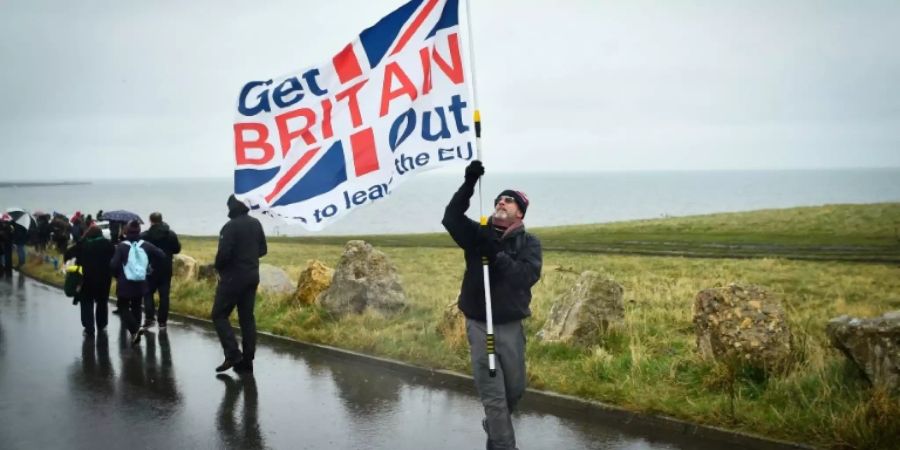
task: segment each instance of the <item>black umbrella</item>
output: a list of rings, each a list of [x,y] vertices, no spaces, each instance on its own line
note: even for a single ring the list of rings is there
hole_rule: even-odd
[[[113,222],[121,222],[126,223],[135,220],[142,225],[144,223],[139,215],[125,210],[115,210],[113,211],[104,211],[102,215],[99,219]]]

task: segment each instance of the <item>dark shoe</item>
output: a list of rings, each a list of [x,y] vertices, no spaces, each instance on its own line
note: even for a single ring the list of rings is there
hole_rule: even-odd
[[[119,309],[116,309],[112,311],[112,314],[119,315],[117,314],[121,314],[120,313]]]
[[[83,335],[84,337],[93,338],[95,334],[94,334],[93,330],[88,330],[86,327],[83,331]]]
[[[147,318],[142,326],[144,328],[149,328],[153,326],[155,322],[155,320],[151,318]]]
[[[166,329],[167,327],[167,326],[166,322],[159,322],[158,325],[158,329],[161,331]]]
[[[253,364],[252,360],[248,360],[244,359],[233,366],[234,371],[240,374],[253,374]]]
[[[131,342],[133,346],[135,346],[139,344],[141,339],[141,335],[145,332],[143,328],[139,328],[137,332],[132,335],[132,337]]]
[[[242,359],[240,358],[236,360],[231,360],[226,358],[222,364],[215,368],[215,372],[224,372],[230,369],[236,365],[241,363]]]

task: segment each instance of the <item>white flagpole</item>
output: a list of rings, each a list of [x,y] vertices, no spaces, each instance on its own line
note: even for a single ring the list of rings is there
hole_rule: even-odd
[[[469,46],[469,60],[470,60],[473,97],[474,121],[476,140],[476,148],[477,160],[482,161],[481,130],[481,119],[479,110],[474,48],[474,41],[470,0],[466,0],[467,25]],[[489,362],[489,376],[496,377],[495,345],[493,327],[492,307],[489,272],[489,262],[486,257],[482,257],[482,263],[485,299],[486,323],[487,330],[486,345]],[[487,227],[487,217],[484,213],[481,178],[478,187],[479,192],[480,220],[481,226]]]

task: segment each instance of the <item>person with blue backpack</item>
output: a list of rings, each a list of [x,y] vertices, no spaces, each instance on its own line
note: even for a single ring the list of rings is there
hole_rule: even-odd
[[[117,279],[116,293],[117,297],[117,305],[122,319],[131,336],[132,345],[137,345],[145,329],[140,326],[143,299],[149,289],[147,278],[154,264],[158,265],[166,257],[164,252],[152,244],[140,239],[141,228],[139,222],[132,220],[125,226],[125,240],[117,244],[111,263],[111,268]]]

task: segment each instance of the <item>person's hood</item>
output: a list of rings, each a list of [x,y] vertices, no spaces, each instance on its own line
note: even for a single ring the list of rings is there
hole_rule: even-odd
[[[227,205],[229,210],[228,217],[232,219],[249,213],[249,209],[244,203],[239,200],[232,194],[228,197]]]
[[[162,222],[158,224],[153,224],[149,227],[148,232],[168,232],[170,228],[168,224],[166,222]]]
[[[125,238],[130,241],[136,241],[140,239],[141,230],[139,223],[135,221],[130,221],[125,227]]]

